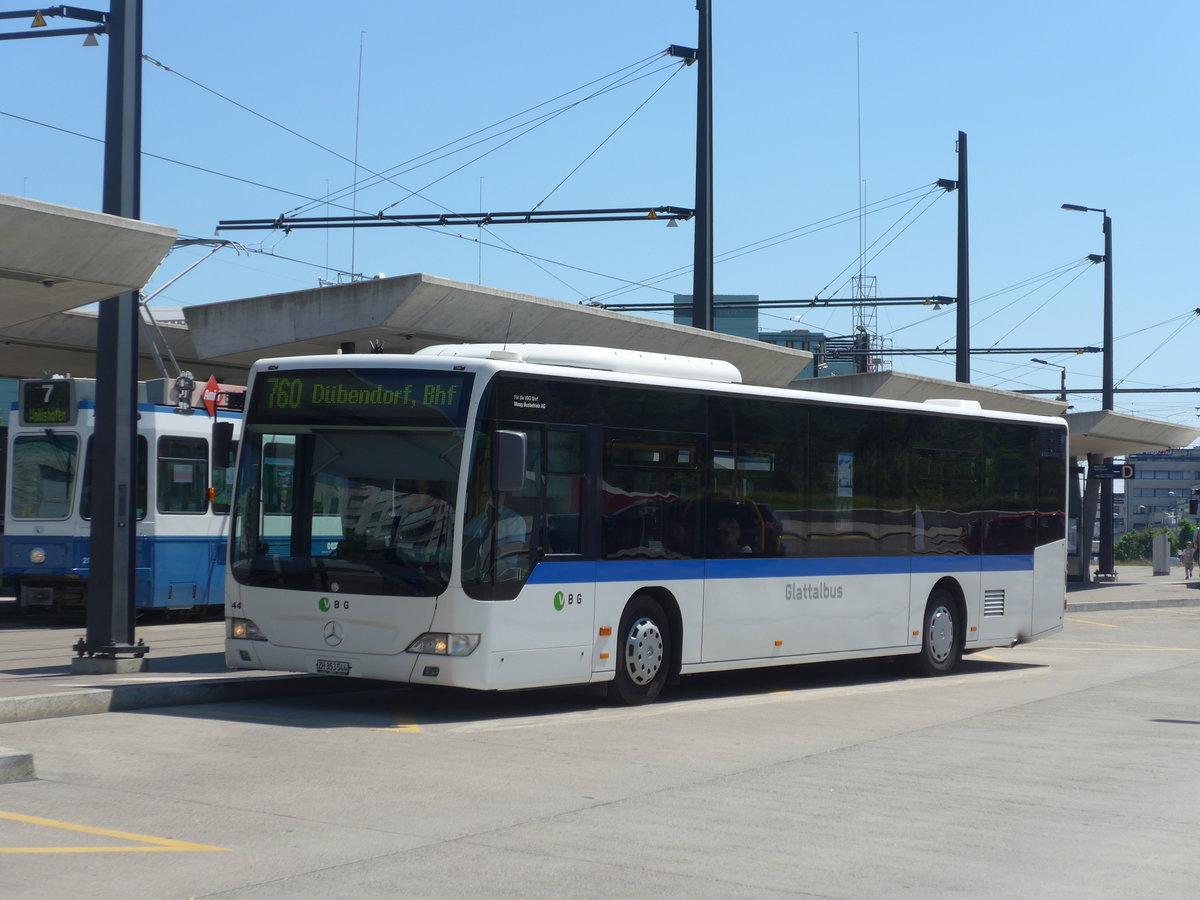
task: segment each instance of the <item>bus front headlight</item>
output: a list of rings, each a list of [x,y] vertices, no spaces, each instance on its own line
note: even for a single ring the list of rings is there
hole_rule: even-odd
[[[446,633],[429,632],[420,636],[407,647],[407,652],[451,656],[468,656],[477,648],[480,642],[480,634]]]
[[[43,548],[35,547],[30,552],[29,556],[32,563],[38,565],[43,564],[46,560],[46,554]]]
[[[232,618],[227,618],[228,634],[229,638],[256,641],[268,641],[267,637],[252,620],[241,618]]]

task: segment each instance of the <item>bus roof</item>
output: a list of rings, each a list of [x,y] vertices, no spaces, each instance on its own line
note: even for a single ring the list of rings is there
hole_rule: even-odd
[[[953,399],[924,402],[864,397],[800,389],[741,384],[740,377],[721,377],[720,372],[738,369],[726,361],[585,346],[538,344],[465,344],[432,346],[411,354],[340,354],[262,359],[253,366],[254,373],[269,369],[356,367],[364,368],[419,364],[422,358],[433,367],[441,368],[460,360],[459,365],[478,371],[530,372],[549,377],[569,377],[651,385],[673,386],[765,397],[800,398],[819,405],[887,409],[945,416],[958,416],[1044,424],[1066,428],[1066,421],[1060,417],[1011,412],[984,408],[977,402]],[[697,376],[696,372],[709,372],[708,378]]]
[[[678,378],[723,383],[741,383],[741,373],[733,364],[723,360],[615,348],[556,344],[494,344],[477,344],[435,345],[418,350],[415,355],[453,356],[617,372],[624,374]]]

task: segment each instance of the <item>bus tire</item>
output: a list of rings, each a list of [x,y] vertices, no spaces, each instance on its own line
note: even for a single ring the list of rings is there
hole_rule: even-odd
[[[638,705],[652,702],[661,692],[669,675],[671,655],[671,635],[668,621],[659,603],[648,595],[638,594],[631,599],[623,612],[619,629],[615,677],[609,687],[609,698],[628,705]]]
[[[920,674],[932,676],[945,675],[954,670],[961,658],[963,642],[960,634],[959,607],[950,591],[943,588],[937,588],[931,592],[922,621],[922,647],[915,661],[916,671]]]

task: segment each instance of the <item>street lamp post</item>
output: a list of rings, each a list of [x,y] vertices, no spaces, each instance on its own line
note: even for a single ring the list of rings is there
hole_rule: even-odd
[[[1032,362],[1060,368],[1060,393],[1059,400],[1065,402],[1067,398],[1066,395],[1066,367],[1061,365],[1057,364],[1038,358],[1031,358]]]
[[[1100,212],[1103,217],[1104,251],[1103,342],[1102,409],[1109,411],[1113,410],[1113,299],[1112,276],[1112,223],[1106,209],[1063,203],[1061,209],[1082,212]],[[1097,574],[1098,578],[1111,578],[1115,575],[1113,567],[1112,513],[1113,509],[1113,479],[1104,479],[1101,485],[1100,520],[1104,523],[1101,528],[1099,568]],[[1113,459],[1107,458],[1104,463],[1111,465]]]

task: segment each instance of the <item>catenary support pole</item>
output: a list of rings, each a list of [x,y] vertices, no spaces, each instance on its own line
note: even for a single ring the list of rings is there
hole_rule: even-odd
[[[133,645],[134,630],[137,479],[136,410],[138,343],[138,293],[130,292],[101,302],[98,327],[96,425],[93,453],[91,547],[88,593],[86,640],[75,646],[80,656],[114,659],[120,656],[142,656],[147,648]],[[140,219],[142,0],[112,0],[108,29],[109,48],[103,201],[103,212],[132,219]]]
[[[713,177],[712,60],[711,0],[697,0],[699,24],[697,63],[697,101],[696,190],[694,224],[695,232],[692,325],[709,331],[714,329],[713,310]]]
[[[967,135],[960,131],[958,135],[958,179],[957,184],[958,198],[957,270],[956,335],[956,382],[971,383],[970,362],[970,310],[968,170]]]

